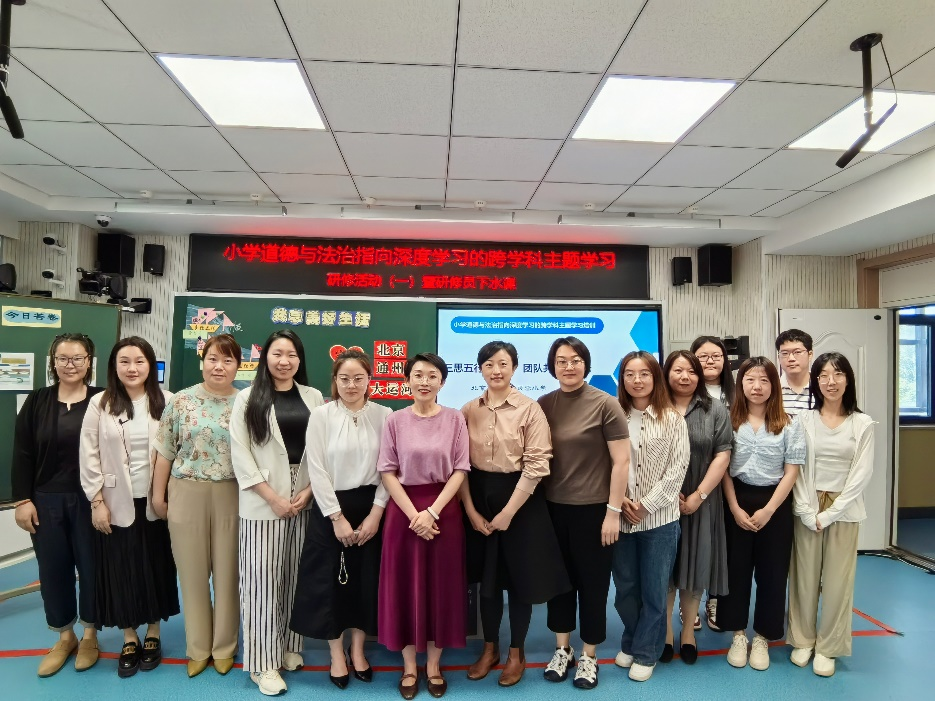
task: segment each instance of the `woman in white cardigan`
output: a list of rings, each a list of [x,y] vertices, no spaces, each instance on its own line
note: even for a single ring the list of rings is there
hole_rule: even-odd
[[[98,532],[95,542],[97,576],[95,590],[98,628],[115,627],[123,629],[124,642],[117,669],[119,677],[130,677],[140,670],[150,671],[161,662],[160,621],[179,613],[178,589],[167,524],[156,516],[152,508],[153,442],[166,401],[171,395],[158,386],[155,354],[149,343],[140,337],[129,337],[119,341],[113,348],[108,361],[106,390],[91,399],[82,424],[79,459],[82,487],[92,506],[92,525]],[[136,629],[145,623],[149,625],[142,646]]]
[[[847,358],[839,352],[820,354],[811,367],[811,391],[816,408],[798,415],[806,440],[806,461],[793,489],[795,521],[789,590],[789,632],[787,640],[794,648],[790,660],[804,668],[814,652],[813,672],[826,677],[835,674],[835,658],[851,655],[852,608],[859,524],[866,516],[863,494],[872,476],[874,448],[873,420],[857,408],[854,372]],[[819,595],[822,601],[819,624]]]
[[[230,427],[233,468],[240,488],[239,497],[240,528],[239,555],[240,594],[244,645],[243,666],[264,695],[276,695],[288,689],[279,672],[281,667],[294,672],[305,664],[301,655],[303,638],[288,628],[295,589],[296,574],[305,534],[311,492],[307,472],[299,468],[305,446],[305,437],[310,411],[323,403],[322,393],[308,385],[303,344],[292,330],[275,331],[267,340],[260,355],[257,375],[251,387],[242,391],[235,400]]]

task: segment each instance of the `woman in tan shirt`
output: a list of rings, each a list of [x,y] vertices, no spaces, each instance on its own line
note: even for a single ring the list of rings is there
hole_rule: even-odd
[[[539,481],[549,474],[549,460],[552,454],[549,425],[542,410],[536,402],[517,391],[510,383],[518,363],[517,352],[512,344],[494,340],[480,348],[477,361],[488,388],[482,395],[462,408],[468,429],[472,471],[460,491],[466,514],[474,530],[467,538],[469,582],[481,582],[480,607],[485,643],[481,657],[468,669],[468,679],[481,680],[500,662],[499,630],[503,612],[503,589],[508,590],[511,639],[506,665],[499,679],[500,686],[512,686],[520,680],[525,668],[524,644],[530,623],[533,604],[543,603],[571,588],[542,492],[535,489]]]

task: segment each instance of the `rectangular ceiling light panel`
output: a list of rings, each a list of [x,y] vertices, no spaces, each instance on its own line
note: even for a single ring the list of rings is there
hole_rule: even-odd
[[[735,86],[733,81],[667,79],[611,76],[605,82],[572,138],[581,139],[668,143],[675,143],[706,114],[710,109]]]
[[[861,151],[867,152],[879,151],[928,126],[935,123],[935,94],[898,93],[898,105],[893,113]],[[847,150],[865,131],[863,98],[861,97],[831,118],[791,144],[788,148],[842,151]],[[873,120],[877,121],[894,103],[894,93],[890,91],[874,90],[873,95]]]
[[[324,129],[324,124],[296,61],[166,55],[158,55],[158,59],[180,85],[200,106],[214,123],[220,126],[235,126],[303,129]]]

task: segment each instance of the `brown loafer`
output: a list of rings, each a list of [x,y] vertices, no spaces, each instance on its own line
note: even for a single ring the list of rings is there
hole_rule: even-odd
[[[506,687],[516,685],[521,679],[525,670],[526,662],[523,648],[510,648],[504,668],[497,683],[501,686]]]
[[[79,647],[79,641],[75,639],[68,641],[60,639],[49,651],[42,659],[38,668],[38,676],[42,678],[51,676],[58,672],[63,666],[69,657]]]
[[[78,647],[75,664],[76,671],[80,672],[88,670],[96,664],[99,658],[99,646],[96,636],[93,638],[86,638],[82,639]]]
[[[427,677],[427,687],[429,694],[435,698],[441,698],[447,690],[447,682],[440,672],[438,676],[432,677]],[[438,682],[432,681],[434,680],[441,680]]]
[[[483,649],[479,658],[469,668],[467,672],[468,679],[475,680],[480,680],[486,677],[492,668],[499,664],[500,660],[499,648],[497,643],[489,643],[485,642]]]
[[[411,673],[404,673],[401,678],[398,687],[400,693],[403,699],[410,701],[418,694],[418,675]],[[414,679],[414,683],[410,685],[403,684],[404,681],[409,678]]]

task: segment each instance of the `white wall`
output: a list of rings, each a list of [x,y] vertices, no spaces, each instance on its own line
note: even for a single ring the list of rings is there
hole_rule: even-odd
[[[0,511],[0,558],[10,554],[18,552],[32,548],[32,544],[28,533],[17,526],[15,522],[13,509],[9,509]]]

